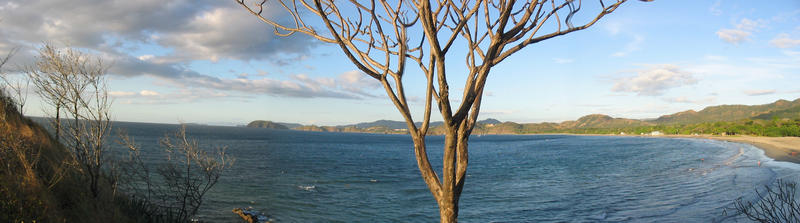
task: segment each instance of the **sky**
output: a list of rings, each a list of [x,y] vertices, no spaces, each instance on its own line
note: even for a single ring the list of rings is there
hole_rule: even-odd
[[[280,37],[273,35],[273,28],[251,15],[234,1],[204,0],[0,0],[0,56],[17,49],[8,72],[33,63],[38,49],[45,42],[76,48],[109,62],[109,94],[114,98],[113,117],[118,121],[169,123],[200,123],[220,125],[239,125],[258,120],[324,125],[340,125],[384,119],[403,120],[378,82],[362,73],[343,56],[339,48],[302,35]],[[720,104],[766,104],[781,99],[800,99],[800,2],[795,0],[755,1],[715,0],[657,0],[652,2],[629,1],[588,29],[533,44],[495,66],[487,81],[480,117],[523,123],[571,121],[588,114],[605,114],[617,117],[642,119]],[[421,71],[408,71],[406,86],[415,120],[421,119],[424,93]],[[46,107],[31,93],[24,112],[28,115],[42,116]],[[451,92],[463,91],[458,69],[452,69]],[[265,12],[272,18],[285,19],[285,14],[269,9]],[[454,59],[452,67],[463,63],[463,59]]]

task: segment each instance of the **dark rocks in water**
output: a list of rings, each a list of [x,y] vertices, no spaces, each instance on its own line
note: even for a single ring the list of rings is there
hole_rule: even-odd
[[[269,223],[273,222],[273,219],[272,219],[260,212],[254,210],[250,207],[245,209],[239,208],[235,208],[232,212],[237,214],[238,215],[245,221],[249,223]]]

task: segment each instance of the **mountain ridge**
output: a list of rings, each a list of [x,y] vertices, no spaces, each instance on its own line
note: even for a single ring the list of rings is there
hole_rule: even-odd
[[[688,110],[660,116],[654,119],[633,119],[614,117],[603,114],[591,114],[583,116],[575,120],[565,121],[558,123],[552,122],[528,123],[502,122],[496,119],[490,118],[478,121],[472,133],[477,134],[516,134],[539,133],[586,133],[602,129],[607,132],[628,130],[643,131],[661,126],[675,126],[698,125],[703,123],[726,122],[743,122],[752,123],[754,119],[763,122],[774,119],[800,120],[800,98],[793,101],[781,99],[769,104],[753,105],[718,105],[706,107],[699,111]],[[313,125],[292,127],[289,129],[306,131],[343,132],[359,132],[393,134],[408,134],[407,124],[403,121],[383,120],[378,120],[371,122],[363,122],[355,124],[332,126],[319,126]],[[430,122],[429,134],[444,134],[443,122]],[[421,122],[416,122],[416,126],[421,126]]]

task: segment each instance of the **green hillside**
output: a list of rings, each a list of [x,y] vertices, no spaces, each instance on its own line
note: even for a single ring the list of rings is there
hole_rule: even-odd
[[[662,125],[685,124],[693,124],[707,122],[730,121],[734,121],[751,118],[761,117],[762,115],[766,115],[767,119],[772,117],[765,114],[780,112],[800,106],[800,99],[794,101],[780,100],[773,103],[761,105],[754,105],[750,106],[746,105],[728,105],[710,106],[698,112],[690,110],[669,115],[662,116],[652,121],[653,123]],[[791,114],[783,114],[787,115]]]
[[[800,119],[800,99],[798,99],[793,102],[795,106],[785,109],[772,111],[755,116],[753,119],[770,120],[774,118],[783,119]]]
[[[645,126],[654,125],[649,123],[639,120],[620,118],[613,118],[609,116],[600,114],[594,114],[590,115],[584,116],[575,121],[570,121],[562,122],[560,126],[561,129],[573,129],[600,128],[618,128],[630,126]]]
[[[800,98],[793,101],[779,100],[773,103],[761,105],[721,105],[707,107],[699,111],[690,110],[662,116],[649,121],[623,118],[615,118],[607,115],[599,114],[586,115],[574,121],[534,123],[501,122],[495,119],[486,119],[477,123],[472,134],[522,134],[545,133],[580,133],[603,134],[619,134],[623,132],[630,134],[642,134],[658,131],[668,134],[740,134],[774,136],[800,136]],[[408,134],[405,122],[385,120],[379,120],[374,122],[368,122],[352,125],[330,126],[299,126],[291,129],[305,131],[344,132],[355,132],[393,134]],[[428,133],[432,135],[439,135],[444,134],[444,126],[439,122],[432,122]]]

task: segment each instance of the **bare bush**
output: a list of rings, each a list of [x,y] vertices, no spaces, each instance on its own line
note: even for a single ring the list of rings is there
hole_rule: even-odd
[[[800,200],[796,197],[797,193],[797,183],[784,180],[778,180],[774,185],[765,185],[763,191],[756,190],[757,197],[755,202],[751,201],[747,201],[740,197],[734,203],[734,208],[737,214],[741,214],[754,221],[767,223],[768,222],[784,223],[793,222],[800,222]]]
[[[202,148],[198,141],[187,136],[186,129],[183,125],[180,130],[161,139],[160,144],[166,154],[166,161],[158,165],[146,164],[141,157],[141,150],[134,140],[125,134],[120,134],[120,143],[129,149],[129,154],[125,162],[122,176],[126,179],[124,186],[125,190],[136,199],[156,205],[149,214],[170,213],[171,217],[183,221],[187,220],[196,215],[203,202],[204,196],[217,183],[223,172],[233,164],[234,159],[225,153],[227,147],[215,147],[211,149]],[[154,219],[159,216],[149,216]]]

